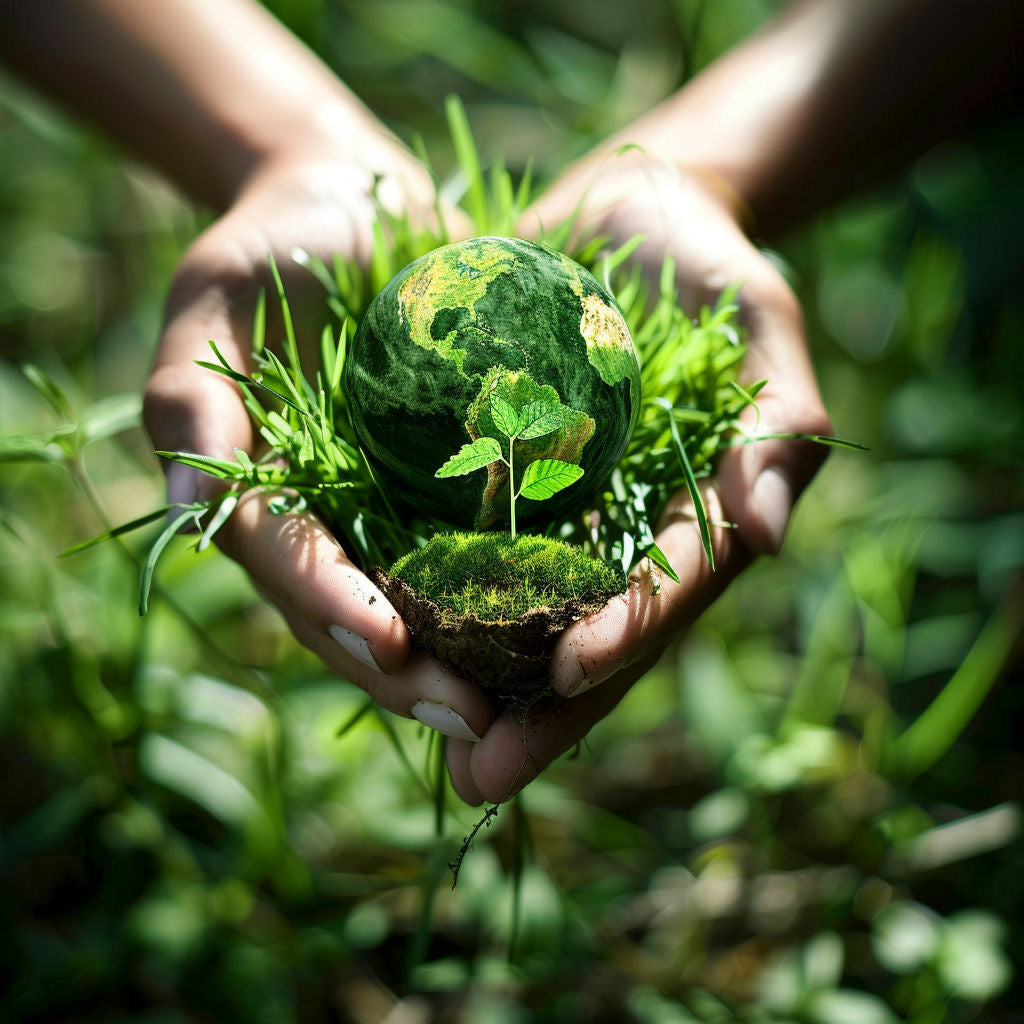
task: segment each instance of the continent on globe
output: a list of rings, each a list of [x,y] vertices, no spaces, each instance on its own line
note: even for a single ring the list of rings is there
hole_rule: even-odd
[[[355,431],[376,474],[392,499],[457,526],[481,529],[501,525],[507,515],[509,483],[500,462],[483,473],[451,479],[435,479],[434,472],[461,445],[485,435],[505,441],[490,417],[489,398],[496,393],[518,406],[554,392],[569,410],[560,429],[524,444],[522,466],[537,458],[555,458],[583,466],[582,480],[542,505],[525,499],[518,515],[528,524],[532,514],[552,517],[586,505],[602,486],[624,452],[640,403],[640,370],[627,325],[611,296],[586,269],[550,247],[519,239],[483,237],[440,247],[403,268],[371,302],[348,349],[344,370],[344,385]]]

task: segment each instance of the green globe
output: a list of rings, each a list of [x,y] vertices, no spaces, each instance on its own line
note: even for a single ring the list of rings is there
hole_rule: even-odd
[[[455,525],[479,530],[504,525],[509,511],[508,475],[501,462],[461,477],[437,479],[434,472],[463,445],[483,436],[493,436],[508,455],[507,441],[490,416],[490,399],[497,394],[516,407],[556,397],[566,408],[561,427],[551,434],[516,444],[516,467],[544,457],[575,463],[585,469],[582,479],[543,503],[521,498],[516,516],[525,523],[583,508],[600,489],[624,452],[640,403],[640,374],[637,356],[626,324],[612,297],[586,269],[550,247],[514,238],[482,237],[441,247],[407,265],[374,297],[351,343],[344,367],[344,382],[354,429],[375,471],[392,500]]]

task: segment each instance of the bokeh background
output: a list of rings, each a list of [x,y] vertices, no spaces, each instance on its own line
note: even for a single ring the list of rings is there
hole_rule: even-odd
[[[191,1022],[709,1022],[1024,1022],[1022,808],[1024,693],[1019,650],[1024,558],[1024,297],[1024,166],[1020,112],[1009,102],[968,138],[938,147],[894,181],[823,215],[779,244],[776,255],[803,301],[822,388],[839,434],[870,446],[870,453],[836,452],[800,506],[782,557],[754,566],[592,735],[576,757],[565,756],[480,834],[453,893],[447,865],[479,815],[452,797],[436,801],[437,747],[416,723],[367,714],[339,738],[364,698],[298,647],[232,563],[179,542],[162,562],[149,616],[136,616],[136,579],[148,534],[59,560],[63,548],[161,504],[162,478],[137,423],[140,391],[158,331],[162,298],[181,250],[209,218],[155,176],[6,76],[0,86],[0,1021]],[[768,0],[484,3],[480,0],[273,0],[267,4],[406,139],[421,135],[442,175],[455,167],[442,112],[448,92],[462,96],[484,156],[520,171],[531,158],[542,178],[662,97],[773,13]]]

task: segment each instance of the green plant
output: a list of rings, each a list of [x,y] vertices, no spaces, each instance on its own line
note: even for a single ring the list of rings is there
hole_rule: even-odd
[[[511,621],[531,611],[574,602],[588,605],[622,591],[625,581],[620,569],[586,555],[579,546],[529,534],[514,537],[504,532],[454,532],[437,534],[426,545],[403,556],[388,570],[391,578],[401,580],[438,606],[454,622],[470,614],[484,621]]]
[[[535,459],[526,463],[518,487],[516,483],[515,450],[517,442],[541,438],[556,431],[562,426],[566,411],[573,412],[561,403],[553,388],[545,387],[551,394],[518,408],[495,391],[491,392],[488,399],[492,421],[508,442],[508,454],[506,458],[498,441],[486,434],[465,445],[435,472],[435,477],[442,478],[464,475],[499,463],[507,469],[510,500],[509,520],[512,540],[516,538],[516,502],[521,496],[540,502],[574,483],[585,473],[581,466],[559,459]]]

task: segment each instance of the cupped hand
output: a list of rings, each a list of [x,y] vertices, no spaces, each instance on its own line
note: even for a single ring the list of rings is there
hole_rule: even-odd
[[[775,554],[781,546],[794,502],[823,460],[825,448],[805,441],[767,440],[731,447],[702,491],[709,519],[736,526],[712,528],[717,569],[708,566],[687,492],[676,493],[659,519],[656,540],[681,579],[678,584],[659,574],[656,580],[646,561],[633,573],[627,593],[610,601],[601,611],[567,628],[556,647],[551,672],[552,689],[568,698],[561,714],[518,721],[506,714],[497,718],[479,743],[456,741],[448,745],[448,765],[456,789],[467,802],[501,802],[522,788],[559,755],[577,744],[655,662],[665,646],[688,628],[757,554]],[[610,238],[610,248],[641,233],[647,239],[636,254],[656,283],[665,255],[675,258],[680,304],[694,315],[732,283],[741,285],[737,302],[749,337],[741,384],[768,379],[758,398],[758,434],[793,433],[828,434],[829,426],[809,360],[799,304],[774,266],[750,243],[739,224],[739,205],[717,179],[703,172],[683,171],[634,154],[611,162],[588,189],[579,222],[582,228]],[[570,215],[580,191],[555,185],[525,217],[523,233],[537,233],[537,224],[552,225]],[[754,410],[749,409],[746,422],[753,427]]]
[[[318,337],[323,321],[323,291],[311,276],[291,259],[296,246],[328,261],[336,253],[368,266],[376,211],[373,173],[349,154],[318,153],[269,161],[251,176],[229,209],[189,247],[173,280],[155,364],[145,395],[145,423],[156,448],[233,459],[235,447],[251,453],[257,440],[237,387],[230,380],[196,365],[196,359],[210,360],[209,339],[213,339],[231,366],[249,372],[252,322],[259,289],[274,293],[267,256],[274,255],[301,333]],[[409,636],[401,619],[378,588],[353,564],[333,535],[312,515],[272,515],[265,494],[248,492],[217,536],[219,545],[248,571],[257,588],[280,610],[296,637],[338,674],[364,688],[383,707],[399,715],[416,717],[444,733],[467,740],[484,734],[495,713],[478,689],[444,671],[436,661],[410,653]],[[378,193],[386,204],[404,207],[412,217],[430,217],[434,189],[423,169],[395,145],[383,142],[372,155]],[[173,462],[167,475],[169,501],[186,503],[215,495],[219,481]]]

